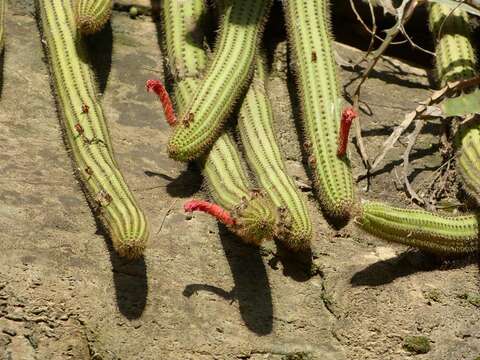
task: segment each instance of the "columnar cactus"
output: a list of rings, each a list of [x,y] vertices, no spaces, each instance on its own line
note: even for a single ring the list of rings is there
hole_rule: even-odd
[[[83,42],[78,38],[74,16],[74,0],[39,0],[39,6],[41,22],[48,52],[51,72],[59,106],[59,111],[66,141],[75,165],[77,175],[83,186],[87,199],[110,236],[114,247],[121,256],[136,258],[142,254],[149,234],[145,217],[128,188],[114,158],[108,130],[101,105],[96,97],[96,86],[89,65],[83,61],[85,49]]]
[[[468,79],[477,76],[475,51],[471,39],[472,31],[467,13],[458,9],[453,12],[449,7],[433,3],[430,7],[430,27],[433,34],[438,38],[436,44],[436,67],[438,80],[441,86],[451,81]],[[480,126],[478,122],[464,127],[460,128],[455,140],[459,155],[457,159],[457,169],[466,192],[480,202]]]
[[[265,84],[266,78],[264,62],[257,56],[253,80],[241,105],[238,124],[238,128],[248,161],[257,176],[259,183],[269,196],[277,207],[284,210],[283,232],[279,235],[289,248],[296,250],[304,249],[309,247],[312,234],[312,225],[305,202],[300,195],[292,179],[288,174],[274,133],[272,108],[266,92]]]
[[[472,31],[468,14],[460,9],[456,9],[453,13],[451,7],[435,3],[432,3],[429,8],[429,21],[430,29],[435,38],[436,66],[436,76],[441,87],[445,86],[447,82],[466,79],[470,78],[476,75],[475,67],[476,65],[475,52],[470,38]]]
[[[85,35],[91,35],[101,30],[110,18],[113,5],[113,0],[76,0],[75,14],[78,30]]]
[[[310,154],[309,163],[314,172],[316,189],[319,195],[321,203],[325,211],[333,217],[349,218],[354,201],[353,183],[350,164],[347,158],[337,156],[337,144],[341,115],[341,100],[338,83],[336,65],[333,55],[332,42],[329,24],[329,17],[328,0],[284,0],[284,9],[289,40],[297,82],[305,132],[307,150]]]
[[[443,254],[458,254],[474,252],[478,250],[478,234],[479,226],[477,214],[471,214],[459,216],[445,216],[418,209],[401,209],[377,202],[364,202],[361,206],[360,214],[356,219],[356,223],[366,231],[383,239],[415,247],[431,252]]]
[[[199,86],[188,103],[179,121],[169,142],[168,149],[169,155],[174,159],[182,161],[189,161],[197,158],[206,152],[220,135],[224,123],[233,109],[236,101],[242,93],[252,73],[254,59],[272,1],[273,0],[230,0],[224,8],[219,35],[214,52],[213,57]]]
[[[265,238],[272,238],[277,224],[277,213],[272,203],[262,194],[252,190],[239,156],[235,143],[229,134],[224,132],[214,143],[212,149],[198,161],[206,178],[211,195],[214,201],[230,212],[234,221],[225,224],[247,242],[258,244]],[[203,48],[203,41],[204,37],[199,22],[206,9],[203,0],[182,1],[174,0],[163,0],[163,16],[165,43],[171,72],[175,80],[175,96],[178,114],[185,114],[191,101],[199,91],[201,84],[200,79],[205,70],[207,63],[207,55]]]

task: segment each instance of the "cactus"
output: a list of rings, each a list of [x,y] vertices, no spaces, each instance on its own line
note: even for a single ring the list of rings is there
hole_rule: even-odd
[[[142,254],[148,238],[148,227],[144,215],[136,203],[123,178],[113,157],[113,152],[108,130],[101,105],[96,97],[96,88],[89,65],[83,61],[85,48],[82,40],[78,38],[74,18],[74,0],[39,0],[39,7],[41,22],[50,64],[51,73],[58,101],[65,141],[69,148],[77,170],[76,172],[89,202],[110,236],[114,247],[121,256],[136,258]]]
[[[235,221],[230,223],[223,221],[227,226],[247,242],[258,244],[265,238],[272,238],[277,225],[277,214],[273,205],[264,195],[252,190],[242,164],[235,144],[230,134],[224,132],[215,142],[209,153],[201,157],[198,162],[207,181],[210,193],[214,201],[228,211]],[[171,72],[175,81],[175,96],[177,109],[180,114],[185,113],[188,104],[194,97],[200,87],[200,79],[207,65],[207,55],[203,47],[204,36],[199,23],[201,18],[205,11],[205,5],[203,0],[182,1],[174,0],[164,0],[163,7],[164,38]],[[189,211],[203,209],[196,207],[189,207]]]
[[[386,240],[411,246],[435,253],[452,255],[474,252],[478,250],[478,233],[479,227],[477,214],[472,214],[457,216],[446,216],[418,209],[405,209],[393,207],[379,202],[364,202],[361,206],[360,214],[356,219],[356,223],[367,232]]]
[[[329,23],[328,0],[284,0],[284,9],[288,35],[300,97],[300,102],[306,139],[308,146],[306,150],[310,153],[309,164],[313,169],[315,184],[322,206],[326,213],[334,217],[348,219],[352,210],[354,201],[353,181],[349,162],[347,157],[337,157],[337,140],[339,136],[341,98],[339,92],[336,65],[334,61]]]
[[[183,112],[182,116],[175,129],[168,146],[169,155],[174,159],[182,161],[188,161],[198,158],[208,150],[219,136],[225,122],[232,111],[236,101],[243,92],[252,72],[254,59],[272,1],[273,0],[230,0],[224,7],[219,36],[213,56],[199,86]],[[187,60],[184,60],[186,66]]]
[[[441,87],[451,81],[468,79],[477,75],[475,53],[471,39],[471,27],[467,13],[458,9],[451,13],[452,9],[438,4],[431,4],[430,9],[430,28],[434,35],[439,36],[436,46],[436,62],[437,76]],[[480,204],[480,125],[476,123],[465,126],[461,126],[455,138],[455,144],[459,153],[457,160],[457,171],[467,193]]]
[[[429,8],[429,23],[431,31],[437,39],[435,48],[436,56],[436,73],[437,79],[441,87],[445,86],[448,82],[470,78],[476,75],[475,67],[476,65],[475,53],[470,39],[472,30],[469,21],[468,14],[459,8],[452,13],[452,8],[444,5],[433,3]]]
[[[77,0],[75,8],[75,16],[78,29],[84,35],[91,35],[101,30],[110,18],[113,5],[113,0]]]
[[[274,134],[272,108],[266,93],[265,82],[266,78],[264,64],[258,55],[255,64],[255,71],[253,79],[245,98],[242,103],[239,116],[238,127],[245,153],[250,165],[257,175],[259,183],[278,208],[285,208],[284,230],[281,237],[289,248],[295,250],[308,249],[312,235],[312,225],[305,202],[301,197],[291,177],[287,174],[284,162]]]
[[[4,48],[5,44],[5,30],[4,32],[5,24],[5,20],[6,4],[6,0],[0,0],[0,52],[2,52]]]

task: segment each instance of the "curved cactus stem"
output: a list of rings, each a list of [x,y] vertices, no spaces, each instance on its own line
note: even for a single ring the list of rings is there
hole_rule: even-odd
[[[339,136],[341,101],[338,83],[336,66],[333,55],[332,44],[329,22],[328,0],[284,0],[284,9],[288,34],[299,93],[305,136],[310,145],[308,149],[310,153],[309,163],[314,173],[316,190],[318,192],[321,204],[326,213],[335,218],[349,219],[354,200],[353,182],[349,160],[345,157],[337,157],[337,140]]]
[[[224,133],[215,141],[211,150],[198,161],[204,176],[208,183],[209,190],[214,202],[229,212],[235,223],[228,227],[246,242],[258,244],[263,240],[273,238],[277,224],[277,213],[273,205],[267,197],[252,190],[240,158],[237,147],[229,133]],[[185,113],[188,105],[199,91],[200,85],[200,79],[207,65],[207,55],[203,47],[204,34],[199,23],[206,10],[204,0],[181,1],[175,0],[163,0],[163,11],[164,35],[170,70],[175,80],[175,94],[176,106],[179,114]]]
[[[393,207],[379,202],[364,202],[361,206],[361,211],[355,222],[364,230],[385,240],[407,245],[435,253],[450,255],[469,253],[478,251],[478,234],[479,226],[477,214],[472,214],[460,216],[445,216],[418,209],[405,209]]]
[[[257,55],[253,80],[241,105],[238,123],[238,127],[242,142],[248,162],[255,172],[260,184],[277,207],[285,211],[281,211],[282,219],[282,228],[279,235],[280,239],[291,249],[298,250],[309,248],[312,235],[312,225],[305,201],[303,200],[292,179],[288,174],[274,133],[273,122],[273,115],[270,101],[266,93],[265,83],[266,79],[265,67],[261,58]]]
[[[74,0],[39,0],[39,6],[41,22],[50,64],[51,73],[58,101],[65,141],[68,146],[87,199],[110,236],[115,249],[121,256],[136,258],[142,255],[149,233],[145,217],[128,188],[114,158],[107,126],[101,105],[96,97],[96,88],[89,65],[83,61],[85,49],[83,42],[77,36],[74,15]]]
[[[252,72],[254,59],[272,1],[273,0],[230,0],[224,8],[219,35],[213,57],[200,84],[185,108],[169,142],[168,149],[169,155],[174,159],[181,161],[189,161],[198,158],[208,150],[219,136],[225,122],[232,111],[236,101],[243,92]]]
[[[100,31],[103,28],[110,18],[113,5],[113,0],[77,0],[75,7],[75,16],[78,29],[84,35],[90,35]]]

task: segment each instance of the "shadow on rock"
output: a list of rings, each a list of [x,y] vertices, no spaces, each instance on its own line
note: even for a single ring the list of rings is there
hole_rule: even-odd
[[[278,270],[278,264],[281,263],[283,268],[283,275],[292,279],[298,282],[304,282],[309,280],[317,274],[313,262],[313,255],[311,249],[299,252],[293,252],[284,246],[279,240],[276,241],[277,250],[277,254],[272,257],[268,262],[269,266],[274,270]]]
[[[202,183],[202,177],[199,171],[195,169],[194,165],[189,164],[187,170],[183,171],[176,179],[166,174],[150,171],[148,170],[144,171],[144,174],[149,177],[156,177],[169,182],[166,186],[167,192],[171,197],[178,198],[184,198],[191,197],[201,189]]]
[[[402,277],[406,277],[421,272],[425,272],[439,270],[446,270],[456,268],[461,268],[477,262],[477,256],[470,256],[466,258],[447,258],[417,250],[411,250],[403,253],[391,259],[379,261],[354,274],[350,281],[353,286],[378,286],[391,283],[397,279]]]
[[[141,317],[145,308],[148,292],[148,281],[145,260],[143,256],[135,261],[128,260],[120,257],[116,253],[110,240],[107,241],[112,267],[113,277],[116,295],[116,299],[119,311],[128,319],[132,320]]]
[[[112,26],[109,21],[100,32],[87,36],[83,36],[86,52],[79,50],[78,53],[82,60],[83,61],[90,64],[95,75],[100,93],[104,92],[107,85],[112,65],[113,37],[112,30]],[[78,42],[79,46],[83,42]]]
[[[111,23],[109,21],[101,31],[92,35],[85,37],[85,43],[88,55],[88,61],[91,65],[94,72],[101,94],[105,91],[111,71],[113,44],[113,37]]]
[[[226,300],[238,301],[240,313],[245,324],[249,330],[259,335],[266,335],[272,333],[273,323],[273,308],[271,291],[265,266],[259,248],[253,247],[242,243],[240,239],[231,234],[225,227],[220,226],[220,239],[234,279],[234,288],[229,292],[215,286],[204,284],[191,284],[186,287],[183,293],[184,296],[189,297],[193,294],[199,291],[207,291],[215,294]]]

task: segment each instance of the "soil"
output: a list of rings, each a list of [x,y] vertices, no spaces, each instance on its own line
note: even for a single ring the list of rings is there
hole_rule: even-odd
[[[144,91],[147,78],[163,78],[163,58],[159,48],[157,29],[149,16],[131,19],[126,12],[114,12],[111,26],[100,35],[100,42],[113,38],[113,48],[91,45],[98,54],[98,74],[117,159],[127,180],[150,221],[152,235],[143,259],[130,263],[118,257],[98,229],[72,171],[72,166],[61,139],[61,133],[38,29],[30,1],[9,2],[1,94],[0,133],[0,359],[22,360],[37,359],[140,359],[197,360],[221,359],[282,360],[305,359],[403,359],[472,360],[480,355],[478,268],[475,258],[446,262],[427,254],[377,240],[355,228],[353,223],[337,231],[324,220],[302,163],[297,110],[292,114],[288,84],[293,84],[285,71],[285,43],[280,41],[269,85],[275,112],[277,131],[290,171],[307,197],[315,228],[311,267],[303,258],[286,253],[271,242],[260,248],[248,247],[206,215],[185,216],[181,206],[189,197],[206,197],[198,170],[170,160],[165,152],[169,130],[156,97]],[[428,98],[431,85],[426,71],[386,57],[380,62],[361,92],[366,107],[361,119],[369,154],[376,155],[392,128],[421,101]],[[365,192],[365,179],[356,183],[358,198],[376,199],[404,206],[410,205],[402,189],[397,189],[397,174],[401,177],[401,158],[405,145],[404,137],[374,174],[369,192]],[[413,185],[417,187],[424,182],[443,161],[439,149],[440,123],[433,122],[424,129],[412,155]],[[409,352],[405,340],[416,336],[428,339],[426,354]],[[336,50],[343,61],[359,61],[363,52],[337,43]],[[354,144],[350,148],[355,178],[364,171]],[[345,85],[358,73],[344,66],[340,74]]]

